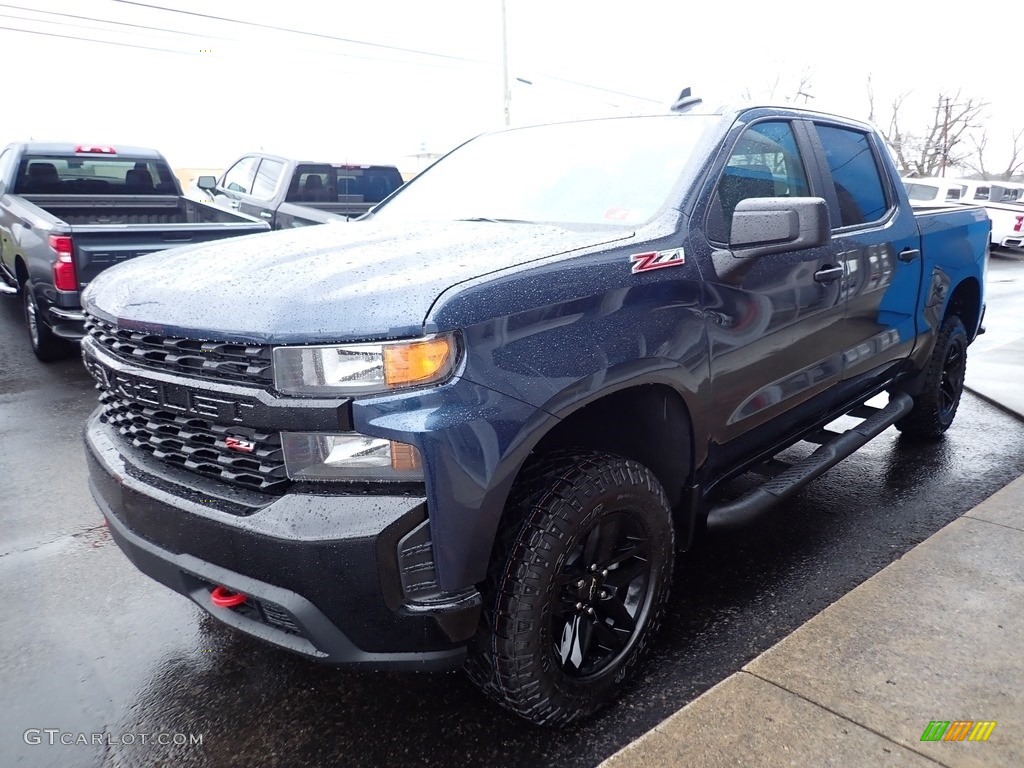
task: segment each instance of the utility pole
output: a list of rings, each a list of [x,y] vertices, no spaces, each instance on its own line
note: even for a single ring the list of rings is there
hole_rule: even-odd
[[[501,26],[502,84],[503,92],[504,124],[506,127],[510,125],[510,108],[511,94],[508,70],[507,22],[506,19],[506,0],[501,0]]]
[[[944,119],[942,135],[942,150],[940,172],[940,177],[944,178],[947,162],[947,157],[949,149],[948,144],[948,132],[950,116],[950,106],[948,95],[945,99]]]

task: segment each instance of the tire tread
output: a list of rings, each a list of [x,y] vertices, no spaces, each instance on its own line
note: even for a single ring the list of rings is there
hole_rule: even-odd
[[[553,700],[543,688],[537,655],[520,633],[531,626],[527,617],[535,604],[526,599],[530,594],[530,580],[551,564],[545,557],[556,544],[562,544],[575,533],[571,517],[582,512],[581,497],[593,495],[598,490],[627,484],[656,495],[670,520],[668,503],[662,488],[651,472],[636,462],[583,450],[566,450],[549,454],[527,466],[514,487],[500,525],[484,589],[485,603],[481,621],[481,641],[467,662],[466,671],[473,682],[492,700],[523,718],[539,724],[562,725],[592,714],[604,702],[596,700],[575,708]],[[657,631],[671,578],[674,543],[671,534],[661,544],[666,550],[667,565],[647,623],[630,657],[625,662],[626,678],[646,649],[649,640]]]

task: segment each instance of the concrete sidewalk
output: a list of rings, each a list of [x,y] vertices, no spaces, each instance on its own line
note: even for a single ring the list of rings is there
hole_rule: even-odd
[[[656,768],[671,766],[966,766],[1019,768],[1024,762],[1024,477],[1016,480],[830,606],[798,630],[603,763],[602,768]],[[1024,339],[969,356],[967,388],[1024,419],[1024,343]],[[930,721],[996,721],[988,741],[921,741]]]
[[[976,353],[968,349],[968,368],[966,386],[973,392],[984,399],[1024,419],[1024,337],[1001,346]]]

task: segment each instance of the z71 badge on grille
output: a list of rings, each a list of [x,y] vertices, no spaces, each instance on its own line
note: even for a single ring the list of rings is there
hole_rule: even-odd
[[[681,265],[685,263],[684,253],[682,248],[662,251],[634,254],[629,257],[633,267],[630,271],[634,274],[669,267]]]
[[[231,450],[244,453],[253,453],[256,447],[256,442],[234,437],[226,437],[225,442],[226,447]]]

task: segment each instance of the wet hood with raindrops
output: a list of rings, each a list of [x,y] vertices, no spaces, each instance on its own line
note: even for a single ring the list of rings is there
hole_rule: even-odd
[[[368,221],[305,228],[172,249],[136,259],[104,272],[88,287],[82,301],[87,311],[121,326],[169,335],[266,343],[320,343],[406,337],[422,333],[425,317],[439,295],[456,284],[507,268],[628,237],[631,231],[600,229],[580,231],[542,224],[463,221],[389,225]]]

